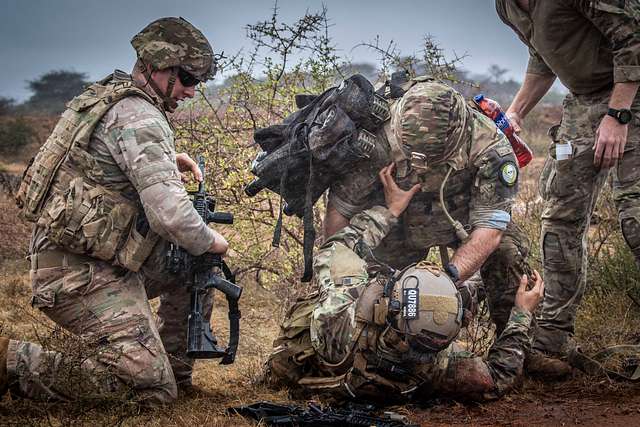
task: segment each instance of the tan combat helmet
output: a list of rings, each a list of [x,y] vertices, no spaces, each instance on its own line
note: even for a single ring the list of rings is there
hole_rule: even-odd
[[[430,80],[416,82],[407,91],[391,108],[391,136],[397,140],[398,145],[411,152],[424,155],[427,165],[436,165],[444,163],[456,154],[464,142],[467,128],[470,124],[470,113],[467,108],[464,98],[452,88],[442,83]]]
[[[200,81],[205,81],[213,78],[217,70],[216,59],[211,46],[204,35],[190,23],[183,18],[168,17],[156,20],[148,25],[131,39],[131,43],[143,65],[150,65],[153,70],[160,70],[172,68],[173,72],[166,92],[162,93],[151,79],[150,74],[145,67],[145,76],[156,93],[164,99],[166,105],[168,102],[173,109],[176,104],[170,98],[178,67],[189,73]]]
[[[462,323],[463,311],[462,300],[456,287],[449,277],[435,266],[421,263],[406,268],[395,284],[391,299],[399,302],[399,310],[391,320],[393,328],[406,338],[409,343],[415,350],[423,352],[437,352],[443,350],[458,336]]]

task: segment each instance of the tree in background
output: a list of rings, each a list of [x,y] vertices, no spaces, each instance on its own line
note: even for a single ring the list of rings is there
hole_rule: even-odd
[[[222,85],[209,88],[201,87],[200,96],[184,104],[173,117],[179,151],[205,155],[207,159],[209,187],[215,193],[220,209],[233,212],[235,217],[235,225],[226,229],[219,225],[233,249],[233,264],[237,274],[245,280],[249,277],[262,286],[275,292],[283,302],[304,289],[298,286],[302,265],[303,230],[300,218],[284,216],[282,224],[282,237],[279,250],[271,246],[274,226],[278,221],[282,202],[276,194],[266,189],[251,199],[244,194],[243,187],[253,180],[250,164],[260,149],[253,142],[253,131],[281,121],[296,109],[294,99],[297,94],[319,94],[355,72],[361,72],[374,81],[388,77],[391,72],[401,67],[413,76],[418,73],[417,62],[438,76],[447,77],[455,70],[454,64],[442,58],[442,52],[431,38],[426,38],[422,57],[403,57],[393,44],[391,53],[386,47],[377,49],[381,57],[382,66],[350,63],[335,46],[330,34],[331,25],[324,8],[316,12],[309,12],[294,22],[284,22],[279,18],[277,4],[270,18],[247,27],[247,36],[252,44],[251,48],[225,60],[224,68],[229,75]],[[322,198],[315,206],[313,215],[316,231],[322,228],[321,220],[326,201]]]
[[[3,116],[8,115],[12,113],[15,107],[15,99],[6,97],[0,97],[0,116]]]
[[[58,114],[64,111],[66,102],[83,91],[84,87],[88,84],[86,73],[64,70],[55,70],[46,73],[36,79],[28,81],[28,88],[34,93],[24,105],[22,106],[24,110],[52,114]]]

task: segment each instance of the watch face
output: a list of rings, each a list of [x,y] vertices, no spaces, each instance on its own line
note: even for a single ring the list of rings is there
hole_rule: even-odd
[[[630,110],[620,110],[619,112],[618,119],[621,124],[626,124],[630,123],[633,117],[633,116]]]

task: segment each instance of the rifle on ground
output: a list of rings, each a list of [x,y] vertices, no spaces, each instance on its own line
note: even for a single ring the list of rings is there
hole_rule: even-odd
[[[408,423],[405,417],[393,412],[386,412],[381,416],[372,415],[375,409],[372,405],[362,405],[339,408],[321,407],[310,402],[306,410],[298,406],[277,404],[270,402],[262,401],[250,405],[228,408],[227,413],[236,414],[273,426],[325,427],[329,426],[344,427],[411,427],[416,425]]]
[[[175,244],[171,244],[166,256],[166,265],[168,270],[183,277],[186,285],[190,287],[191,293],[190,313],[188,319],[188,333],[187,356],[195,359],[214,358],[222,357],[221,364],[230,364],[234,362],[239,339],[239,320],[241,316],[238,306],[238,301],[242,293],[242,287],[235,284],[235,276],[220,255],[207,252],[199,256],[194,256]],[[219,347],[216,339],[211,330],[209,319],[202,318],[202,299],[211,288],[221,291],[226,297],[228,305],[228,315],[230,326],[230,335],[227,349]],[[194,207],[205,223],[233,224],[233,214],[215,211],[215,199],[206,192],[204,181],[205,175],[204,157],[198,155],[197,160],[203,179],[199,184],[197,191],[188,192],[193,202]],[[225,278],[219,275],[221,271]]]

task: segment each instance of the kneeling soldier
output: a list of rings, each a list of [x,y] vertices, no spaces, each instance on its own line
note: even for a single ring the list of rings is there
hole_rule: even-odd
[[[358,399],[391,401],[445,394],[476,399],[497,398],[513,387],[522,373],[524,359],[529,347],[532,313],[543,296],[544,286],[540,276],[535,272],[535,285],[527,292],[527,277],[523,276],[506,326],[490,350],[487,360],[472,355],[453,342],[462,326],[464,309],[467,304],[448,275],[428,263],[420,262],[398,271],[378,262],[371,254],[398,223],[398,219],[421,186],[417,184],[407,191],[401,190],[391,177],[394,168],[391,164],[380,172],[387,207],[375,206],[353,216],[348,225],[328,239],[314,258],[314,281],[317,291],[297,301],[287,314],[266,365],[265,379],[273,386],[283,385],[313,393],[328,394],[339,399]]]
[[[145,402],[166,403],[176,399],[178,386],[190,384],[193,360],[186,356],[186,332],[190,301],[188,289],[163,269],[168,242],[173,242],[194,255],[226,252],[228,245],[224,237],[208,227],[194,208],[181,181],[181,172],[192,172],[201,180],[197,165],[187,154],[175,152],[174,133],[165,113],[175,110],[178,101],[193,97],[196,84],[214,77],[216,66],[212,48],[202,33],[182,18],[163,18],[151,23],[132,39],[132,44],[139,56],[132,76],[119,70],[91,86],[67,104],[68,108],[26,172],[17,197],[23,216],[35,223],[30,248],[33,305],[84,343],[89,356],[53,351],[31,342],[0,338],[0,396],[11,386],[12,394],[38,400],[59,400],[102,397],[114,393],[134,394]],[[148,300],[160,296],[157,325]],[[211,310],[211,297],[204,303],[206,316]]]

